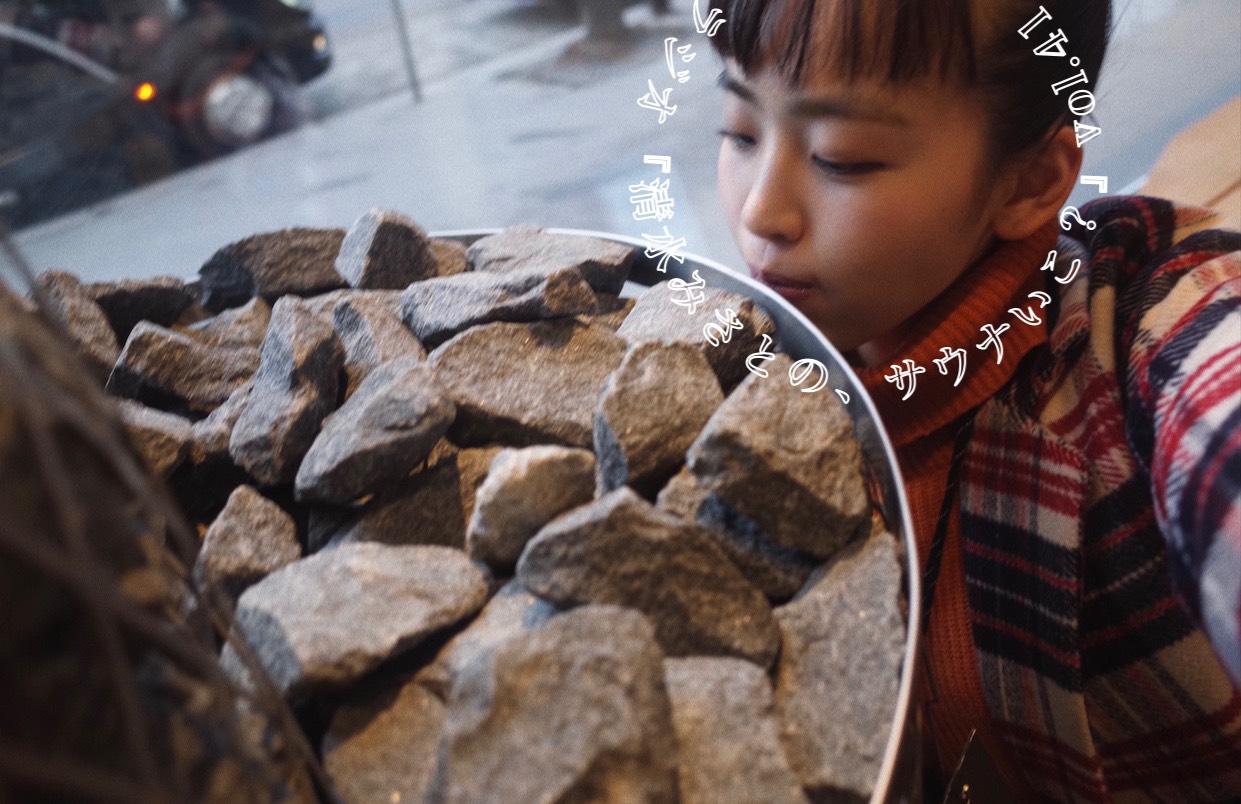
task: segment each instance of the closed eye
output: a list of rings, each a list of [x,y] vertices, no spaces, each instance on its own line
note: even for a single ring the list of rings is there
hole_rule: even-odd
[[[883,169],[887,165],[879,162],[841,162],[824,159],[816,156],[812,158],[815,166],[828,175],[836,177],[850,177],[866,175]]]
[[[739,151],[744,151],[750,149],[756,144],[756,140],[752,137],[733,130],[725,129],[721,129],[717,133],[727,141],[734,148]]]

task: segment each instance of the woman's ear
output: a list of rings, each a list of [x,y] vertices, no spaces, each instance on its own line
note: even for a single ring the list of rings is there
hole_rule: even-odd
[[[1013,167],[1015,174],[1010,176],[1008,197],[1002,201],[995,215],[995,234],[1005,240],[1021,240],[1039,230],[1050,220],[1056,219],[1062,206],[1072,192],[1081,168],[1084,153],[1077,144],[1074,129],[1064,125],[1043,149],[1030,158],[1024,159]]]

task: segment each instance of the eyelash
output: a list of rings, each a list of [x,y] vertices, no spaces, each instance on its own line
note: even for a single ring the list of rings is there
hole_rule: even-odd
[[[851,177],[865,175],[881,169],[885,166],[878,162],[865,162],[847,163],[835,162],[815,156],[811,160],[819,170],[828,175],[836,177]],[[729,142],[736,150],[744,152],[752,148],[756,143],[754,138],[728,129],[721,129],[717,133]]]

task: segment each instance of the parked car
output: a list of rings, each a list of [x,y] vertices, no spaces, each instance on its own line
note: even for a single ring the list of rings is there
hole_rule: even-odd
[[[295,127],[302,118],[298,87],[322,74],[331,64],[331,51],[324,26],[305,0],[62,0],[58,2],[10,2],[0,2],[0,55],[0,213],[16,227],[53,216]]]

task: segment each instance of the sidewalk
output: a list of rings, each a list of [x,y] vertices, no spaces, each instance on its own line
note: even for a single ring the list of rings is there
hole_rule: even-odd
[[[688,250],[734,266],[740,263],[721,214],[715,188],[719,94],[714,82],[720,66],[705,37],[693,32],[690,0],[680,0],[666,20],[654,21],[645,5],[629,12],[639,32],[626,47],[583,46],[581,28],[550,36],[429,83],[419,107],[404,93],[315,123],[295,133],[76,214],[21,232],[17,239],[37,269],[66,268],[90,280],[168,274],[190,277],[219,246],[253,233],[289,226],[347,226],[370,206],[402,210],[431,230],[497,227],[521,222],[609,231],[637,237],[651,228],[632,220],[627,185],[652,178],[655,168],[643,164],[644,153],[672,156],[671,191],[677,206],[669,229],[688,240]],[[1105,132],[1087,146],[1085,174],[1109,175],[1112,195],[1143,177],[1173,134],[1241,90],[1241,13],[1233,0],[1133,0],[1105,68],[1097,115]],[[677,112],[661,127],[653,112],[637,107],[648,78],[666,81],[662,42],[669,35],[694,44],[698,57],[690,66],[692,78],[672,92]],[[1083,201],[1096,195],[1088,186],[1074,196]]]

